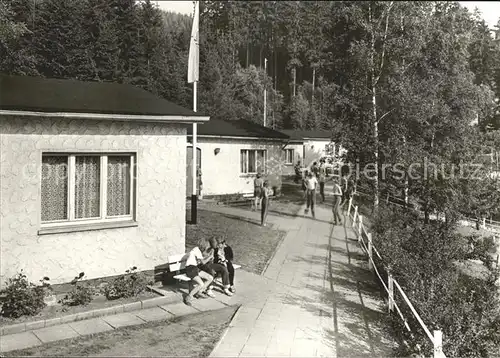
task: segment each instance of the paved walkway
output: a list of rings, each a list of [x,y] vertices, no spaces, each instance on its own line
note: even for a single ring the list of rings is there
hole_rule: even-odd
[[[151,308],[57,325],[0,337],[0,351],[4,352],[41,345],[45,343],[112,330],[117,328],[222,308],[228,305],[241,305],[229,328],[212,353],[212,357],[261,356],[292,356],[363,357],[390,356],[393,343],[382,330],[383,305],[372,275],[367,269],[351,230],[340,226],[333,227],[329,222],[331,211],[324,208],[317,208],[317,220],[305,217],[279,216],[271,214],[269,220],[272,225],[288,233],[262,276],[241,270],[236,272],[237,292],[232,298],[219,293],[215,299],[195,300],[192,307],[184,306],[181,295],[185,288],[172,293],[171,287],[165,288],[170,304],[156,304],[152,301]],[[199,207],[258,222],[259,213],[237,208],[203,204]]]
[[[394,343],[383,330],[386,325],[382,322],[384,306],[377,287],[350,229],[339,226],[330,225],[331,211],[325,208],[317,208],[316,220],[306,217],[291,218],[270,215],[269,221],[279,229],[286,230],[288,233],[262,277],[255,276],[253,285],[242,292],[239,285],[237,295],[227,299],[228,304],[240,300],[242,304],[225,335],[212,353],[212,357],[260,356],[311,357],[315,356],[336,357],[389,357]],[[212,210],[239,216],[258,222],[258,214],[242,209],[217,207]],[[238,282],[244,271],[236,273]],[[245,284],[248,279],[245,273]]]

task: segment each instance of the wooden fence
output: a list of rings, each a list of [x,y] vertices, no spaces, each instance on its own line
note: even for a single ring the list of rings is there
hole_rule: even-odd
[[[351,220],[353,230],[361,247],[368,256],[369,269],[375,272],[388,295],[388,304],[389,312],[396,311],[399,315],[408,331],[411,332],[411,328],[402,313],[400,308],[395,300],[395,293],[400,295],[406,305],[407,305],[433,345],[434,349],[434,358],[446,358],[442,348],[443,344],[443,336],[441,330],[435,330],[431,332],[423,321],[397,280],[393,277],[390,271],[387,267],[383,267],[387,277],[387,284],[383,279],[374,261],[374,254],[381,260],[382,256],[373,244],[372,239],[372,234],[368,232],[363,222],[363,216],[359,214],[358,205],[354,206],[352,196],[348,205],[347,215]]]

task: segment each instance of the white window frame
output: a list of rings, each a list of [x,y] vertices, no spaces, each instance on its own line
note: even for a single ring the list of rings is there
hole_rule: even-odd
[[[293,148],[288,148],[284,149],[285,153],[285,161],[284,159],[285,165],[292,165],[294,162],[295,153],[295,149]],[[288,155],[290,152],[290,156]]]
[[[254,166],[257,171],[257,153],[257,152],[262,151],[264,152],[264,162],[263,169],[261,173],[266,173],[267,171],[267,149],[241,149],[240,152],[240,170],[241,174],[246,175],[258,174],[256,170],[255,172],[250,172],[248,171],[249,165],[248,166],[249,162],[248,163],[249,157],[249,152],[253,152],[252,151],[256,152],[255,155],[255,164]],[[246,156],[245,169],[243,172],[241,169],[241,157],[244,151],[245,153],[246,151]]]
[[[107,223],[134,221],[136,214],[135,198],[136,188],[136,160],[137,156],[136,153],[124,152],[98,153],[91,152],[79,153],[43,152],[41,156],[64,156],[68,157],[68,169],[67,173],[68,177],[67,214],[67,219],[62,220],[42,221],[41,217],[42,203],[40,197],[40,221],[42,229],[47,228]],[[76,175],[75,165],[77,156],[96,156],[100,157],[100,217],[75,219],[75,189]],[[130,214],[117,216],[107,216],[107,190],[108,156],[128,156],[130,160]],[[42,181],[40,175],[40,187]]]

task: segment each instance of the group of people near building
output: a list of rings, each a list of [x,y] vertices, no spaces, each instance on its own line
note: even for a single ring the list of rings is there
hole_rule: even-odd
[[[342,224],[342,220],[340,214],[341,209],[350,198],[353,191],[354,185],[353,181],[346,175],[343,175],[340,179],[335,174],[328,178],[328,175],[324,159],[321,159],[319,165],[315,161],[310,169],[305,171],[303,176],[302,187],[306,201],[306,207],[305,212],[306,216],[311,210],[312,217],[315,218],[315,207],[318,188],[323,204],[325,201],[325,184],[328,180],[333,182],[333,204],[332,202],[333,221],[335,225]]]

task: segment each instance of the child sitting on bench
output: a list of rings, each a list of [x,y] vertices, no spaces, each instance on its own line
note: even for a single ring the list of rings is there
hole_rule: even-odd
[[[217,238],[217,245],[214,251],[215,262],[222,264],[227,268],[229,275],[229,285],[230,283],[229,291],[233,293],[235,292],[234,283],[234,275],[235,271],[232,262],[234,258],[233,250],[230,246],[226,244],[226,238],[221,236]]]
[[[204,266],[209,270],[211,270],[216,273],[214,277],[218,274],[220,274],[222,279],[223,289],[224,293],[229,296],[232,296],[232,291],[230,291],[230,276],[229,271],[227,267],[223,262],[219,262],[217,259],[218,244],[216,238],[212,238],[209,240],[210,244],[210,261]],[[209,296],[213,297],[210,286],[209,286],[206,292]],[[204,267],[200,269],[204,269]]]
[[[206,295],[203,293],[212,282],[214,277],[209,273],[198,268],[198,264],[204,264],[206,263],[202,253],[207,251],[209,249],[209,245],[206,239],[200,239],[197,246],[192,249],[188,254],[186,262],[186,274],[191,280],[197,284],[191,289],[189,293],[184,299],[184,303],[187,305],[191,305],[191,302],[194,297],[203,297]]]

